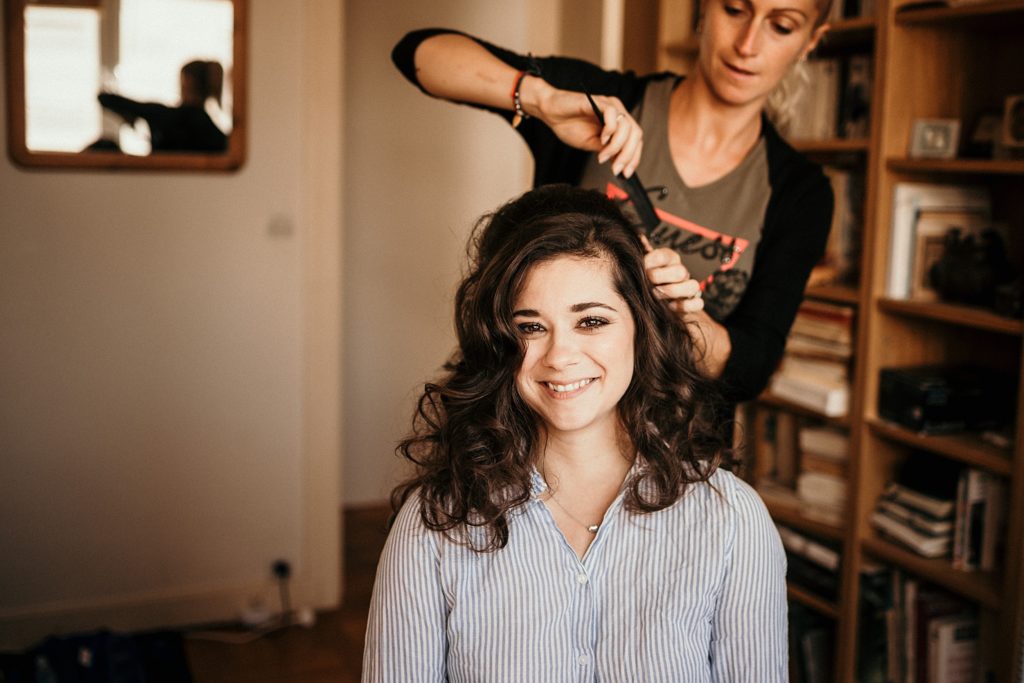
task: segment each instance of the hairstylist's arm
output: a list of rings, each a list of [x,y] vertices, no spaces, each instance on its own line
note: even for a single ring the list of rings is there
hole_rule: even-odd
[[[627,177],[635,171],[642,151],[642,130],[618,98],[601,96],[594,98],[604,114],[604,127],[598,122],[585,96],[581,93],[555,88],[538,76],[526,74],[520,84],[520,102],[524,112],[548,125],[563,143],[576,148],[597,153],[601,163],[611,160],[613,173],[623,172]],[[509,110],[513,109],[512,90],[519,71],[493,55],[485,48],[469,37],[457,34],[439,34],[423,41],[415,51],[415,67],[420,85],[428,92],[437,97]]]

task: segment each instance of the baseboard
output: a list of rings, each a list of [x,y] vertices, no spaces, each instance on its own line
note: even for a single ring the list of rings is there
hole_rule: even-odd
[[[276,585],[268,581],[253,581],[228,585],[180,588],[137,594],[85,600],[69,600],[15,609],[0,609],[0,650],[20,651],[48,636],[91,631],[103,628],[121,632],[180,627],[237,619],[242,608],[257,599],[272,610],[278,609]],[[296,597],[316,594],[306,585],[307,579],[301,575],[293,577],[289,591]],[[334,605],[313,605],[296,602],[316,609],[332,607]]]

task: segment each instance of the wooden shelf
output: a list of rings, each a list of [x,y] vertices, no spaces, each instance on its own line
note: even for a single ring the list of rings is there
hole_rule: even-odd
[[[759,488],[757,490],[772,517],[778,523],[820,537],[842,542],[844,535],[844,529],[839,526],[807,517],[801,510],[799,501],[794,494],[784,496],[772,491]]]
[[[878,309],[891,313],[935,320],[954,325],[1016,336],[1024,335],[1024,321],[1006,317],[981,309],[949,303],[881,298],[878,302]]]
[[[866,152],[870,146],[867,138],[852,138],[848,139],[834,138],[823,140],[813,140],[797,139],[788,141],[794,148],[805,153],[833,153]]]
[[[896,12],[895,19],[897,25],[936,24],[956,24],[960,26],[998,26],[1016,28],[1024,24],[1024,0],[997,0],[989,2],[981,2],[953,7],[938,6],[915,8],[909,8]]]
[[[911,159],[901,158],[888,158],[886,166],[893,171],[921,173],[980,174],[993,175],[1024,175],[1024,160],[964,159]]]
[[[874,31],[877,24],[875,17],[871,16],[866,16],[862,17],[846,18],[835,22],[831,24],[827,34],[828,37],[833,37],[837,35],[843,35],[866,31]]]
[[[1011,452],[983,441],[974,435],[966,434],[935,436],[918,434],[898,425],[876,417],[868,418],[867,423],[873,432],[880,436],[906,445],[946,456],[972,466],[983,468],[1000,475],[1009,477],[1012,472]]]
[[[815,299],[856,306],[859,302],[859,293],[857,289],[853,287],[840,285],[817,285],[808,287],[805,291],[805,297]]]
[[[817,419],[834,426],[845,427],[849,428],[850,422],[849,415],[837,416],[828,416],[800,405],[771,394],[766,391],[757,398],[759,404],[775,408],[800,415]]]
[[[855,18],[844,19],[831,24],[829,29],[816,51],[817,54],[828,55],[838,51],[842,52],[852,47],[869,46],[874,42],[877,23],[875,17],[859,17]]]
[[[818,612],[828,617],[835,619],[839,619],[839,609],[836,604],[816,595],[808,590],[787,581],[787,594],[789,598]]]
[[[880,560],[897,566],[992,609],[998,609],[1003,606],[1003,599],[998,588],[999,582],[992,572],[967,572],[954,569],[947,559],[930,559],[917,555],[875,535],[871,535],[862,539],[862,545],[865,551]]]

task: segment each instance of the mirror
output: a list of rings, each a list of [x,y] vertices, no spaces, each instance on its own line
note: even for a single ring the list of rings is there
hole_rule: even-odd
[[[9,154],[16,163],[32,167],[234,170],[241,166],[245,153],[245,50],[246,0],[5,0],[5,16]]]

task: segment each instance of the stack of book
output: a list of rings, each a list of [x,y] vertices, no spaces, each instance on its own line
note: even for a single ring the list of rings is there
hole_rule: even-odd
[[[847,498],[847,467],[849,440],[845,432],[825,427],[804,427],[799,430],[799,446],[800,458],[799,473],[796,478],[796,491],[802,514],[809,518],[840,526],[844,517]]]
[[[823,415],[833,417],[847,414],[849,401],[849,361],[852,355],[854,308],[849,306],[805,299],[801,305],[788,338],[784,357],[769,386],[769,392],[778,397]]]
[[[819,542],[785,526],[777,526],[787,557],[787,580],[794,584],[828,600],[835,600],[838,595],[840,556],[839,552],[826,544]]]
[[[972,570],[992,571],[998,566],[1006,520],[1006,483],[994,474],[974,468],[963,468],[956,480],[955,495],[936,497],[897,482],[890,483],[878,501],[871,522],[883,535],[925,557],[950,557],[954,568],[967,571]]]
[[[886,569],[873,565],[861,574],[861,610],[859,619],[858,658],[858,681],[870,683],[898,681],[912,683],[920,682],[967,683],[986,679],[981,674],[986,669],[979,646],[977,613],[973,606],[951,594],[893,569]]]
[[[953,546],[955,500],[939,499],[895,482],[890,482],[878,500],[871,520],[873,525],[885,536],[925,557],[933,558],[948,556]]]

